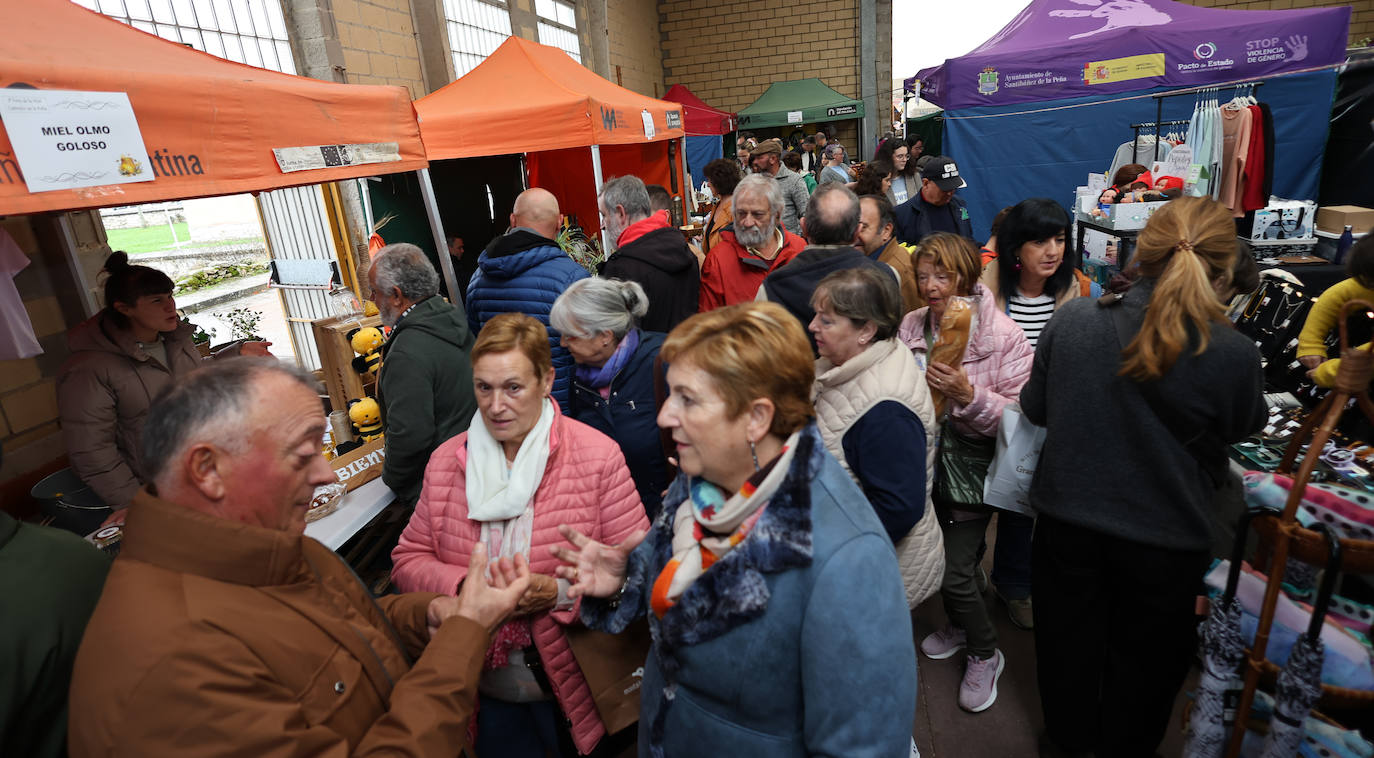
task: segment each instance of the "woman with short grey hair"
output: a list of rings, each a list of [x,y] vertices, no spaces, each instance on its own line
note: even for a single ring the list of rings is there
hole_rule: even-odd
[[[658,401],[655,389],[655,376],[661,372],[657,359],[665,334],[639,330],[638,322],[650,305],[642,287],[637,282],[592,278],[573,282],[555,302],[550,313],[550,324],[561,333],[561,343],[576,361],[566,414],[614,438],[622,451],[650,521],[658,515],[663,493],[670,481],[657,423]]]
[[[940,588],[945,569],[942,533],[930,499],[934,474],[937,420],[924,372],[896,337],[902,316],[900,292],[894,277],[881,269],[855,268],[832,273],[819,282],[810,301],[816,314],[810,325],[820,357],[815,368],[814,402],[820,435],[827,448],[862,489],[894,545],[909,605],[912,609]]]

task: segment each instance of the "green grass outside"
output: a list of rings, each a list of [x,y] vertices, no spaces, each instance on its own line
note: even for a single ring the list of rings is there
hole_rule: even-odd
[[[173,240],[172,230],[165,223],[146,227],[125,229],[107,229],[108,244],[112,250],[122,250],[131,255],[146,254],[179,249]],[[188,242],[189,236],[187,222],[175,223],[176,239],[183,243],[181,247],[195,246]],[[216,241],[215,245],[228,245],[256,241],[252,238]]]

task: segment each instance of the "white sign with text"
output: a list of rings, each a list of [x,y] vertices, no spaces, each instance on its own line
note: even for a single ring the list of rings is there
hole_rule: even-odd
[[[30,192],[38,192],[148,181],[155,178],[132,106],[126,93],[19,89],[0,89],[0,119],[13,147]]]

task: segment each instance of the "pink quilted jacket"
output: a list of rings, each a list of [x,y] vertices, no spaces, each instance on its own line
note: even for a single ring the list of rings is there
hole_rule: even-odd
[[[617,544],[638,529],[648,530],[649,523],[619,448],[611,438],[577,420],[558,415],[550,431],[550,450],[544,478],[534,496],[534,520],[530,561],[533,572],[552,575],[559,561],[550,554],[550,547],[563,542],[557,527],[564,523],[605,544]],[[393,553],[393,580],[402,591],[428,591],[454,594],[465,575],[469,556],[479,536],[479,522],[468,519],[465,497],[466,431],[439,446],[428,463],[418,504]],[[562,627],[578,622],[578,606],[569,609],[538,614],[531,618],[532,635],[561,708],[572,723],[573,738],[580,753],[588,754],[605,733],[590,691],[574,659]]]
[[[1030,376],[1034,353],[1021,328],[1008,316],[997,309],[994,297],[986,286],[979,282],[974,290],[979,299],[978,325],[967,349],[963,367],[974,390],[974,399],[967,405],[949,403],[949,415],[960,432],[995,438],[1005,405],[1018,401],[1021,389]],[[900,325],[898,338],[915,353],[924,354],[927,350],[924,328],[928,308],[923,307],[906,315]]]

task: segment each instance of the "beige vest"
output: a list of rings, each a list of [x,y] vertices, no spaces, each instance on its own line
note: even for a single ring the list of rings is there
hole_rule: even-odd
[[[819,430],[828,450],[853,477],[842,449],[842,437],[854,423],[877,404],[889,400],[901,403],[919,417],[926,433],[926,507],[920,520],[895,547],[909,606],[913,609],[940,588],[944,571],[944,556],[941,532],[931,499],[938,430],[935,413],[924,375],[910,351],[894,339],[877,342],[838,368],[824,358],[817,361],[814,397]]]

